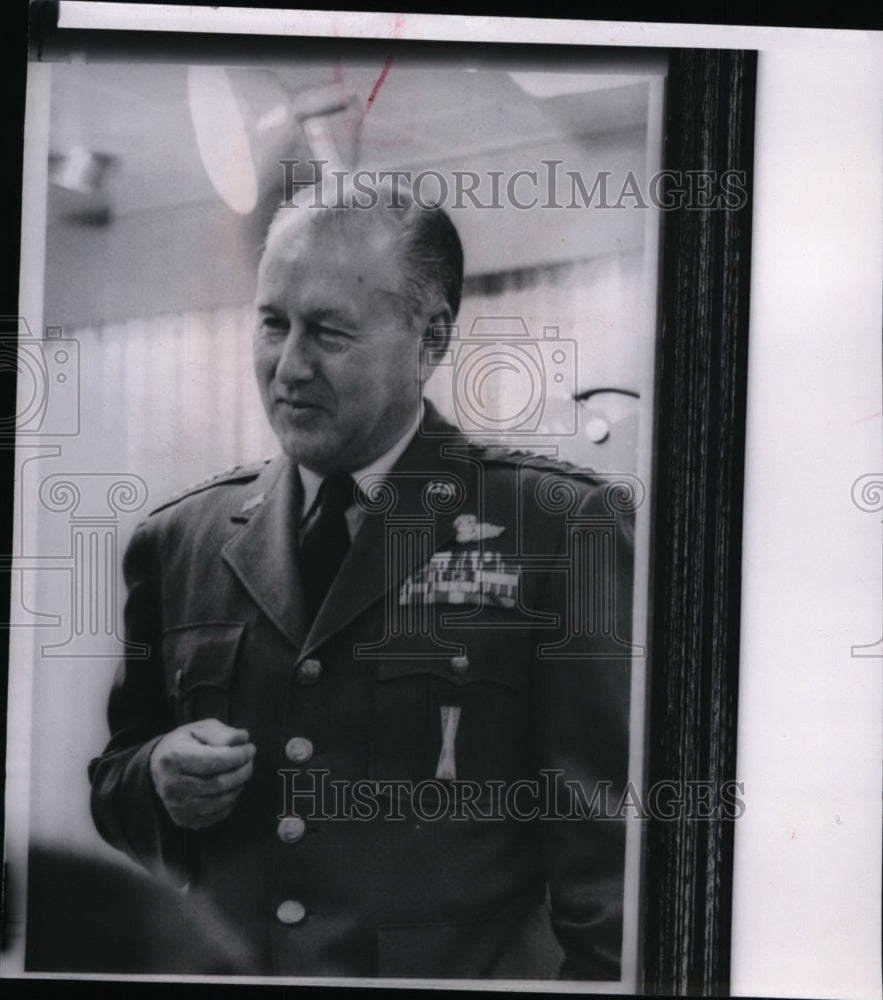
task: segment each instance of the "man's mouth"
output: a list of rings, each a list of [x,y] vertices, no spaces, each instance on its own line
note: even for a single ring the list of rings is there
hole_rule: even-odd
[[[319,404],[304,400],[299,399],[281,398],[277,398],[276,403],[290,409],[296,411],[321,410],[322,408]]]

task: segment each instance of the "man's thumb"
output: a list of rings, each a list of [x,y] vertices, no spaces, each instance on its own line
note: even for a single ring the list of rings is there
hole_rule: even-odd
[[[234,746],[246,743],[250,738],[247,730],[234,728],[223,723],[219,719],[212,718],[198,721],[190,725],[190,731],[194,738],[204,744],[212,746]]]

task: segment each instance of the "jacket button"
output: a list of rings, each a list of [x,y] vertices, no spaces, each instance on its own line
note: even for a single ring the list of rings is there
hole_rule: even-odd
[[[280,840],[286,843],[295,843],[301,839],[305,832],[305,824],[303,819],[298,816],[289,816],[282,819],[279,823],[277,829],[277,834]]]
[[[303,904],[295,900],[284,900],[277,908],[276,914],[277,918],[281,923],[291,925],[301,922],[306,917],[306,912]]]
[[[181,694],[183,683],[183,670],[179,667],[175,672],[173,680],[174,690],[176,694]]]
[[[319,660],[313,659],[306,659],[296,667],[296,676],[299,683],[303,685],[311,685],[316,683],[320,678],[322,671],[322,666]]]
[[[314,750],[313,746],[310,740],[304,737],[294,737],[287,742],[285,748],[285,754],[288,760],[294,763],[298,764],[306,762],[312,757]]]
[[[451,671],[459,675],[464,675],[469,668],[469,657],[465,656],[453,656],[450,662]]]

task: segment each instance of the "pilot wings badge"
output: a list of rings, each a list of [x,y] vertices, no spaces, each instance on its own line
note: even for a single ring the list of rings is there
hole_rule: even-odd
[[[460,544],[479,541],[498,537],[506,530],[504,526],[495,525],[490,523],[479,523],[474,514],[464,514],[457,517],[454,521],[454,526],[456,530],[456,542]]]

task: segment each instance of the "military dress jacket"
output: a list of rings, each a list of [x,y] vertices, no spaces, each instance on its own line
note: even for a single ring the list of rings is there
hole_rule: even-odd
[[[607,484],[588,474],[523,454],[476,447],[434,416],[383,481],[362,483],[363,522],[314,622],[308,620],[298,566],[299,475],[285,456],[223,476],[159,508],[136,529],[124,558],[126,640],[140,646],[120,666],[109,701],[110,742],[89,767],[93,816],[101,836],[152,872],[183,887],[218,919],[219,938],[240,935],[243,975],[619,979],[626,831],[622,820],[604,808],[627,783],[632,558],[630,517],[615,509]],[[152,785],[148,757],[160,738],[179,724],[210,717],[247,730],[256,748],[253,773],[229,818],[207,829],[188,831],[173,824]]]

